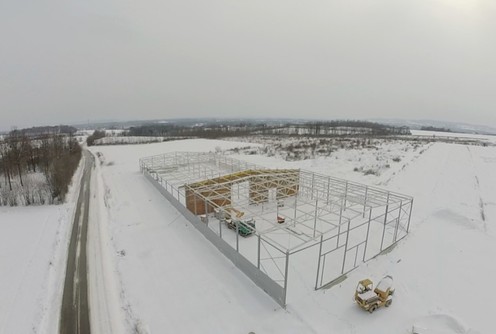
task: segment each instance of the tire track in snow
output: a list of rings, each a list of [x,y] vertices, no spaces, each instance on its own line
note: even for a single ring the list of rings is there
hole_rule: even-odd
[[[481,195],[479,177],[478,177],[474,161],[473,155],[471,151],[469,146],[466,146],[467,149],[470,155],[471,162],[474,173],[475,183],[475,187],[477,194],[479,198],[479,207],[481,219],[482,219],[484,232],[487,233],[487,227],[485,209],[485,204]]]
[[[419,150],[419,152],[408,161],[405,163],[403,165],[399,170],[395,172],[391,175],[385,180],[377,183],[378,186],[387,186],[392,182],[394,182],[394,179],[403,173],[407,170],[412,166],[414,166],[416,161],[423,156],[423,154],[427,152],[433,145],[435,143],[429,143]]]

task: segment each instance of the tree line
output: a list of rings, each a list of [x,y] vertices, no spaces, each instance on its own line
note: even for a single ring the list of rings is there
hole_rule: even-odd
[[[48,134],[59,134],[74,135],[77,131],[76,127],[65,125],[58,125],[54,126],[40,126],[28,128],[17,130],[17,131],[30,137],[40,136],[44,136]]]
[[[72,135],[48,134],[31,137],[21,130],[13,130],[0,141],[0,173],[3,177],[3,182],[0,182],[0,205],[11,205],[50,204],[63,201],[67,193],[73,175],[79,164],[82,152],[80,146]]]
[[[172,124],[150,124],[130,128],[126,135],[133,136],[155,136],[172,137],[176,136],[187,137],[214,138],[244,136],[256,134],[271,135],[284,135],[297,136],[297,135],[330,137],[337,136],[380,136],[403,135],[411,135],[409,127],[396,127],[367,121],[353,120],[334,120],[336,121],[294,123],[288,122],[277,125],[271,125],[245,122],[225,124],[220,123],[216,124],[207,124],[195,126],[188,126]]]
[[[425,131],[442,132],[452,132],[451,129],[447,128],[440,127],[428,126],[422,126],[420,129],[420,130]]]

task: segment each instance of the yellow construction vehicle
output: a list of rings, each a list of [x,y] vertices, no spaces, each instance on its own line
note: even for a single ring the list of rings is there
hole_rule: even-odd
[[[374,312],[378,308],[384,306],[389,307],[392,302],[392,295],[394,294],[393,281],[393,277],[388,275],[384,277],[374,289],[372,280],[368,279],[361,280],[358,284],[356,289],[354,298],[357,303],[361,308],[370,312],[370,313]]]

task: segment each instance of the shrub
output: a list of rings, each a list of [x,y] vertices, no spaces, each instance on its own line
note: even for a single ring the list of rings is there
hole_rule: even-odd
[[[378,171],[371,169],[366,170],[364,171],[364,175],[376,175],[376,176],[378,175]]]
[[[105,131],[103,131],[95,130],[93,134],[89,136],[88,135],[87,141],[87,145],[89,146],[93,146],[95,141],[95,140],[106,137],[105,136]]]

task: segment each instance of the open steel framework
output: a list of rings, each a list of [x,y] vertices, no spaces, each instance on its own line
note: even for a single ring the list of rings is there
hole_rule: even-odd
[[[325,287],[355,268],[362,262],[369,260],[395,244],[408,234],[413,203],[412,197],[329,176],[298,169],[269,169],[222,155],[211,153],[174,152],[140,159],[140,169],[165,197],[181,211],[200,231],[252,280],[284,307],[287,300],[289,273],[295,271],[316,289]]]

